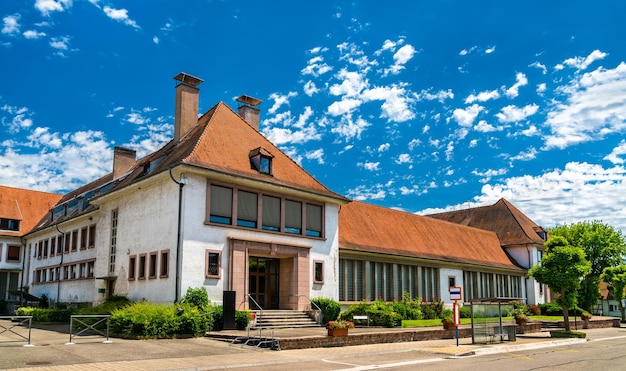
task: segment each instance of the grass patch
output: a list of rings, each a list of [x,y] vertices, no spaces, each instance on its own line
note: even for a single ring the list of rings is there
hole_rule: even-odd
[[[402,320],[402,328],[419,327],[443,327],[441,319],[428,319],[426,320]],[[466,318],[461,318],[461,324],[470,324],[472,319]]]
[[[586,333],[582,332],[575,331],[555,330],[551,331],[550,332],[551,337],[556,338],[586,338]]]
[[[442,326],[441,319],[431,319],[427,320],[402,320],[402,328],[419,327],[431,327]],[[550,316],[534,315],[528,318],[531,320],[540,321],[563,321],[563,316]],[[475,323],[499,322],[499,318],[493,317],[487,318],[475,318]],[[461,324],[471,324],[471,318],[461,318]],[[511,322],[515,321],[513,317],[503,317],[502,320],[504,322]]]

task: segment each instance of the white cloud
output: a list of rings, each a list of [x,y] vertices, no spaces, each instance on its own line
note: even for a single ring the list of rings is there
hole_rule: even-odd
[[[324,164],[324,149],[321,148],[316,150],[308,152],[305,154],[305,158],[309,159],[310,160],[316,160],[318,164]]]
[[[518,154],[509,158],[510,161],[529,161],[535,159],[538,151],[534,148],[530,147],[527,151],[518,153]]]
[[[604,160],[608,160],[614,164],[624,164],[625,160],[621,156],[626,154],[626,140],[622,140],[617,147],[613,148],[612,152],[603,158]]]
[[[390,68],[384,70],[384,75],[392,74],[395,75],[405,68],[405,64],[412,59],[416,52],[415,48],[411,45],[408,44],[403,46],[393,55],[394,63]]]
[[[359,163],[361,162],[357,163],[357,166],[362,167],[367,170],[370,171],[378,171],[381,169],[379,168],[380,162],[371,162]]]
[[[508,172],[508,170],[504,168],[499,168],[501,169],[489,169],[485,171],[481,172],[476,169],[471,172],[474,175],[480,178],[479,181],[481,183],[486,183],[490,181],[493,177],[498,177],[504,175]]]
[[[114,20],[125,24],[126,25],[136,28],[140,28],[138,24],[133,20],[129,18],[127,9],[116,9],[109,6],[104,6],[103,9],[104,13],[110,18]]]
[[[445,153],[446,157],[446,161],[450,161],[453,159],[454,149],[454,142],[450,141],[452,142],[449,142],[446,148]]]
[[[323,63],[323,57],[319,56],[309,59],[307,66],[300,71],[304,75],[313,75],[314,77],[318,77],[332,70],[332,67],[325,63]]]
[[[46,33],[45,32],[41,32],[34,30],[28,30],[24,32],[23,35],[26,39],[38,39],[46,36]]]
[[[423,90],[419,93],[414,94],[416,100],[427,100],[429,101],[434,100],[438,100],[441,104],[447,99],[454,99],[454,94],[451,89],[447,90],[440,90],[434,93],[431,93],[430,90]]]
[[[475,197],[471,207],[491,205],[501,198],[505,198],[513,204],[526,215],[538,224],[548,228],[566,223],[599,220],[626,232],[626,173],[626,169],[622,166],[607,168],[595,164],[572,162],[565,165],[565,169],[556,169],[536,176],[528,175],[509,178],[494,184],[486,184],[482,187],[481,194]],[[429,214],[446,211],[468,208],[467,202],[442,208],[421,210],[419,214]]]
[[[478,46],[472,46],[472,47],[468,49],[464,49],[459,52],[459,55],[464,56],[469,54],[478,49]]]
[[[413,139],[409,142],[408,147],[410,151],[411,149],[411,151],[416,147],[421,145],[422,143],[423,142],[419,139]]]
[[[387,151],[390,147],[390,144],[388,143],[383,143],[385,144],[381,144],[378,148],[377,151],[380,153]]]
[[[516,83],[512,86],[509,88],[505,90],[505,95],[510,98],[514,98],[518,96],[519,94],[519,88],[528,84],[528,81],[525,74],[521,73],[517,73],[516,76]]]
[[[545,148],[564,148],[575,144],[602,139],[606,135],[612,133],[623,133],[626,129],[626,63],[621,62],[615,69],[607,69],[602,67],[577,77],[564,86],[560,87],[558,91],[566,99],[562,101],[556,100],[547,116],[546,125],[552,131],[545,139]]]
[[[480,112],[485,108],[477,104],[473,105],[468,107],[464,109],[455,109],[452,116],[455,121],[460,125],[466,127],[472,126],[473,122],[477,117]]]
[[[42,16],[49,16],[53,12],[62,12],[68,9],[72,6],[72,0],[36,0],[34,7],[41,12]]]
[[[502,131],[504,128],[501,126],[495,127],[484,120],[480,120],[477,125],[475,125],[473,129],[478,132],[482,132],[485,133],[489,132]]]
[[[355,188],[348,190],[348,197],[358,201],[373,200],[377,200],[385,198],[387,194],[385,190],[387,185],[380,184],[376,184],[368,188],[367,186],[363,185],[358,186]]]
[[[62,50],[66,51],[69,50],[69,42],[70,40],[68,36],[63,36],[59,37],[55,37],[51,38],[50,45],[53,48],[58,50]]]
[[[485,50],[485,54],[490,54],[494,52],[495,52],[496,48],[495,46],[491,47],[490,47]]]
[[[365,101],[380,100],[384,101],[380,108],[382,109],[380,117],[385,118],[392,122],[404,122],[413,119],[415,115],[410,106],[411,100],[410,98],[406,96],[406,89],[393,85],[386,87],[378,87],[364,91],[362,95],[361,95]]]
[[[410,154],[404,153],[402,155],[401,153],[395,161],[398,164],[412,163],[412,160]]]
[[[363,102],[357,99],[343,99],[340,101],[334,102],[328,107],[327,111],[330,115],[335,116],[339,116],[353,111],[360,106]]]
[[[538,105],[534,104],[530,104],[520,108],[513,105],[509,105],[502,108],[500,112],[495,115],[501,123],[506,123],[519,122],[536,113],[539,107]]]
[[[481,92],[477,95],[471,94],[465,99],[465,103],[467,104],[471,104],[475,102],[476,101],[481,102],[485,102],[489,100],[496,99],[500,98],[500,94],[497,90],[494,90],[490,91],[485,91]]]
[[[353,97],[359,95],[368,85],[367,80],[364,80],[364,77],[361,73],[348,71],[345,67],[334,76],[342,82],[339,84],[335,84],[330,86],[329,90],[332,95],[339,96],[344,96]]]
[[[157,45],[160,43],[160,39],[156,36],[153,36],[152,40],[154,44],[158,44]]]
[[[530,63],[529,67],[532,67],[540,69],[544,75],[547,74],[547,67],[543,64],[539,62],[535,62],[531,64]]]
[[[307,81],[303,87],[303,89],[306,95],[310,97],[319,92],[321,90],[319,90],[314,82],[309,80],[310,81]]]
[[[19,33],[20,27],[19,23],[19,19],[21,18],[20,14],[16,14],[12,15],[6,16],[3,19],[3,26],[1,32],[2,34],[6,34],[9,35]]]
[[[595,50],[586,57],[577,57],[569,58],[563,61],[563,65],[575,68],[579,70],[584,70],[588,68],[592,63],[598,60],[605,58],[609,54],[597,50]]]
[[[537,85],[537,87],[536,91],[538,95],[543,96],[547,89],[547,87],[546,83],[541,83]]]
[[[284,95],[283,95],[276,93],[271,93],[269,97],[270,99],[274,100],[274,104],[268,110],[268,114],[273,114],[283,105],[289,105],[289,98],[295,97],[297,96],[297,92],[289,92],[288,94]]]
[[[353,139],[360,139],[361,135],[371,124],[365,120],[360,117],[355,121],[350,117],[344,116],[337,126],[331,129],[332,133],[338,134],[342,137],[347,141]]]

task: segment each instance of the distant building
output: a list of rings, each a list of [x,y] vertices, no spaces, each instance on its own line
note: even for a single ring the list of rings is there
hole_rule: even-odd
[[[26,284],[22,274],[24,270],[28,271],[28,265],[29,261],[25,255],[24,235],[32,229],[34,225],[38,222],[61,197],[61,195],[2,186],[0,186],[0,300],[16,302],[20,300],[22,293],[22,289]]]
[[[25,248],[24,281],[31,295],[47,295],[52,301],[97,303],[114,294],[157,302],[175,302],[191,287],[205,287],[212,302],[220,304],[225,291],[234,292],[237,308],[306,309],[313,297],[329,297],[348,303],[365,299],[399,300],[405,293],[428,300],[434,297],[450,303],[448,291],[451,286],[462,286],[465,301],[486,297],[516,297],[535,304],[540,298],[528,282],[527,269],[538,260],[542,239],[508,239],[537,226],[506,201],[502,201],[514,221],[526,223],[521,227],[510,221],[495,230],[439,220],[349,200],[324,186],[259,132],[260,100],[247,96],[239,97],[237,112],[220,102],[198,118],[198,99],[200,79],[183,73],[176,76],[174,138],[157,151],[137,160],[135,150],[115,147],[112,172],[41,207],[49,211],[23,235],[20,246]],[[499,222],[511,217],[497,216]]]
[[[429,215],[429,217],[450,222],[495,232],[505,253],[518,265],[526,270],[537,264],[541,259],[544,252],[544,244],[548,237],[548,232],[525,215],[505,199],[501,199],[493,205],[471,208],[448,212]],[[538,304],[550,301],[550,294],[544,284],[540,284],[530,277],[526,281],[526,299],[529,304]],[[489,297],[494,291],[488,287],[475,286],[476,295]]]

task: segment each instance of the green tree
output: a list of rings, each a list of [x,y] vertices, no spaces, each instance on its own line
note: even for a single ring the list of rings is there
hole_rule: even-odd
[[[626,319],[625,309],[622,303],[622,299],[624,298],[624,290],[626,287],[626,265],[622,264],[616,267],[610,267],[606,268],[600,278],[605,281],[609,285],[609,289],[613,291],[614,300],[618,301],[622,320]]]
[[[591,264],[591,270],[583,279],[580,287],[578,291],[579,305],[587,311],[592,312],[600,297],[599,287],[600,277],[606,267],[614,267],[622,263],[623,256],[626,254],[626,244],[622,232],[609,225],[597,221],[587,222],[585,221],[568,225],[558,226],[549,230],[551,236],[561,236],[565,238],[570,245],[582,248],[585,252],[586,258]]]
[[[580,286],[580,282],[581,278],[587,275],[591,269],[591,265],[585,257],[585,253],[581,248],[569,245],[567,240],[560,236],[556,236],[549,239],[545,244],[546,250],[544,255],[539,264],[529,270],[529,275],[541,283],[547,284],[552,291],[560,294],[557,301],[562,308],[566,330],[570,331],[568,308],[573,307],[576,303],[576,292]]]

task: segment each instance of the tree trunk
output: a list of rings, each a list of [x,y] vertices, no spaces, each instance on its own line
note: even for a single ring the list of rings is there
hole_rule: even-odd
[[[619,306],[620,308],[621,315],[621,319],[623,322],[626,318],[626,313],[624,312],[626,312],[625,308],[621,305],[621,302]]]
[[[565,304],[565,290],[561,288],[561,300],[562,304],[563,314],[565,329],[566,331],[570,331],[571,329],[569,321],[568,307]]]

